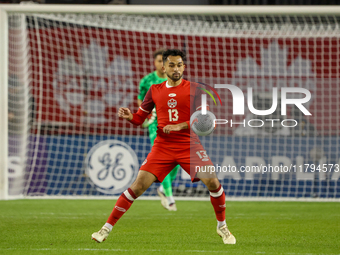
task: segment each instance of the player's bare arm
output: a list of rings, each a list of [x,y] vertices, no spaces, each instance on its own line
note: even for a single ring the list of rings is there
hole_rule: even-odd
[[[163,132],[167,134],[170,134],[171,131],[179,131],[183,129],[188,129],[189,127],[187,123],[188,122],[184,122],[182,123],[181,123],[173,125],[167,125],[163,128]]]

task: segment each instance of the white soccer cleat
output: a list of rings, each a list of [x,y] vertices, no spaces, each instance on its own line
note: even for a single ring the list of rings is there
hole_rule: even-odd
[[[218,228],[217,229],[217,233],[221,238],[222,236],[222,241],[223,239],[224,244],[236,244],[236,238],[232,235],[227,226],[228,225],[223,225],[222,227]]]
[[[95,240],[96,242],[100,243],[106,240],[109,235],[110,231],[107,227],[103,226],[100,231],[96,232],[92,234],[92,240]]]
[[[168,209],[170,211],[177,211],[177,208],[175,203],[173,203],[169,205],[168,208],[165,209]]]
[[[168,209],[168,202],[166,197],[164,193],[159,190],[159,188],[157,188],[157,192],[160,197],[161,201],[161,205],[166,209]]]

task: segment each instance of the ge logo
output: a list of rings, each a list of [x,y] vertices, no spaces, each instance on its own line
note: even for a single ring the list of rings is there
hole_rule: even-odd
[[[172,100],[171,98],[168,102],[168,106],[171,108],[173,108],[177,106],[177,101],[176,100],[172,98]]]
[[[99,191],[106,194],[115,194],[120,193],[128,188],[132,183],[138,171],[138,160],[136,155],[129,145],[123,142],[116,140],[107,140],[99,143],[92,147],[87,156],[85,161],[86,165],[86,170],[91,182],[96,188]]]

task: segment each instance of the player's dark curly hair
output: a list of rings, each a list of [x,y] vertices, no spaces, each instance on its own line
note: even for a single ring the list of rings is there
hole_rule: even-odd
[[[163,55],[163,62],[165,62],[167,60],[168,56],[180,56],[184,62],[186,59],[186,55],[183,51],[176,49],[169,49],[165,51],[164,50],[162,57]]]

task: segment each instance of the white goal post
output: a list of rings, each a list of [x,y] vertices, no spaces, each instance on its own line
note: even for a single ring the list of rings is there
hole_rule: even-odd
[[[308,106],[312,113],[312,119],[297,117],[291,108],[290,117],[299,118],[304,125],[294,131],[279,127],[267,127],[265,131],[237,127],[217,128],[213,136],[202,138],[202,142],[215,163],[229,165],[237,167],[267,165],[295,167],[295,173],[224,173],[220,175],[226,194],[234,199],[263,199],[270,197],[279,200],[305,198],[340,199],[340,175],[335,166],[340,164],[340,102],[340,59],[340,6],[198,6],[74,5],[4,5],[0,6],[0,200],[19,197],[48,196],[62,196],[100,197],[119,194],[132,180],[113,185],[104,183],[109,171],[92,177],[94,164],[91,160],[96,157],[106,160],[99,151],[117,146],[122,150],[111,155],[119,166],[119,155],[126,155],[134,170],[130,174],[124,170],[125,166],[123,162],[122,172],[112,173],[114,180],[120,180],[119,173],[132,179],[150,149],[150,143],[146,130],[121,123],[111,123],[117,105],[124,103],[136,110],[135,100],[138,92],[138,80],[152,70],[152,62],[143,67],[139,54],[150,57],[157,47],[175,47],[186,51],[188,58],[188,69],[186,78],[213,85],[224,83],[237,85],[245,92],[247,86],[258,86],[254,93],[257,97],[258,107],[267,107],[268,90],[288,84],[293,87],[303,87],[312,91],[312,100]],[[206,197],[203,186],[190,183],[185,175],[181,174],[175,181],[174,194],[185,198]],[[226,105],[224,109],[212,107],[218,118],[226,119],[232,107],[230,93],[218,91]],[[144,196],[155,197],[156,184]],[[247,113],[244,121],[250,121],[253,117]],[[317,170],[317,166],[324,166],[327,171]],[[243,120],[235,118],[239,125]]]

